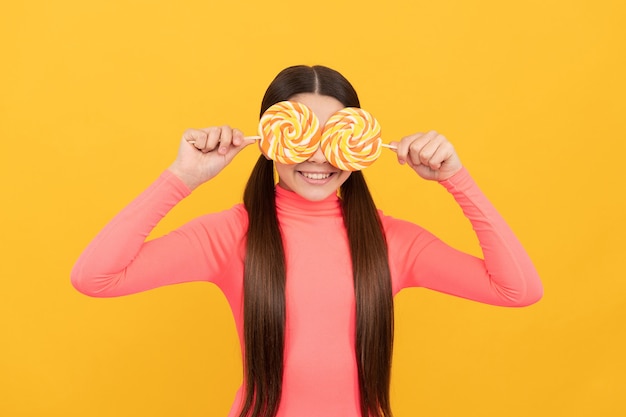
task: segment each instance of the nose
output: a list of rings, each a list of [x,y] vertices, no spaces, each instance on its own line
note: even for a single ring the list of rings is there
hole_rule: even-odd
[[[309,162],[322,164],[324,163],[328,163],[328,161],[325,156],[321,149],[321,147],[318,147],[316,151],[307,161]]]

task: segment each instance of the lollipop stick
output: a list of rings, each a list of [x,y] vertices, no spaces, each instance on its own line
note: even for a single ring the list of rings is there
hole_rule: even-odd
[[[383,143],[382,142],[380,146],[393,150],[397,150],[397,146]],[[243,138],[245,139],[250,140],[261,140],[261,136],[247,136]],[[196,142],[192,140],[188,140],[188,144],[189,143],[193,145]]]
[[[261,138],[261,136],[247,136],[243,138],[245,139],[252,140],[260,140]],[[196,143],[194,140],[187,140],[188,143],[192,144],[192,145]]]

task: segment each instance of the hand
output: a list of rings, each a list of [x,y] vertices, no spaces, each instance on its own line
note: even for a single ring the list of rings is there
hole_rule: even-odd
[[[213,178],[226,167],[241,150],[256,141],[249,139],[245,139],[243,133],[237,129],[233,129],[227,126],[198,129],[188,129],[182,136],[177,157],[173,164],[169,167],[170,171],[176,175],[192,190],[203,183]]]
[[[391,143],[397,147],[396,151],[399,163],[402,164],[407,163],[419,175],[423,178],[429,180],[443,181],[449,178],[459,171],[462,167],[460,160],[452,144],[442,135],[433,130],[427,133],[418,133],[405,137],[399,142]]]

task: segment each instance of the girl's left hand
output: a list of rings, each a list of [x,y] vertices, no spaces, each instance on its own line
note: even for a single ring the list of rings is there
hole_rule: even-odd
[[[392,142],[392,145],[397,146],[397,157],[400,164],[406,163],[423,178],[429,180],[442,181],[448,179],[459,171],[462,167],[460,160],[452,144],[442,135],[433,130],[427,133],[418,133],[405,137],[399,142]]]

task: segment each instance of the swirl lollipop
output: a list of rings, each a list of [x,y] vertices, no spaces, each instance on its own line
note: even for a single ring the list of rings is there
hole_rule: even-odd
[[[318,120],[314,113],[307,107],[297,102],[285,101],[272,105],[262,116],[259,125],[259,131],[260,137],[259,146],[263,154],[274,161],[286,164],[296,164],[304,161],[311,157],[317,150],[321,137]]]
[[[369,113],[359,108],[344,108],[332,116],[326,124],[322,136],[322,150],[327,160],[334,166],[342,170],[351,171],[360,170],[370,165],[380,156],[382,149],[381,128],[376,119]]]

